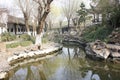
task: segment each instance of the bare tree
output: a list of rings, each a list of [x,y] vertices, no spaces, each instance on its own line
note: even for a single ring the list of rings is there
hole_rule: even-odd
[[[21,10],[23,14],[25,22],[25,24],[27,31],[28,35],[31,35],[29,27],[29,20],[31,11],[33,7],[32,2],[31,0],[18,0],[18,6]]]
[[[0,8],[0,27],[1,29],[0,34],[6,31],[7,31],[7,20],[8,22],[7,18],[7,14],[10,12],[5,8]]]
[[[62,29],[63,19],[62,14],[61,17],[59,19],[59,29],[60,27],[59,31],[60,35],[62,33]]]
[[[63,12],[65,16],[67,18],[68,26],[68,30],[70,26],[70,21],[74,14],[75,12],[76,14],[78,3],[76,0],[65,0],[64,3],[63,8]]]
[[[51,30],[53,25],[53,17],[54,17],[52,13],[50,12],[46,20],[47,24],[48,24],[49,30]]]
[[[43,32],[43,28],[45,23],[45,19],[46,19],[50,11],[50,5],[53,0],[32,0],[35,1],[38,5],[38,23],[37,32],[35,44],[38,48],[39,50],[42,44],[41,37],[42,39]]]

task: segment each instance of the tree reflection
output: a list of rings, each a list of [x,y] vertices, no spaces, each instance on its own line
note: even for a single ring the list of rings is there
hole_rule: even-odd
[[[41,70],[39,69],[40,80],[47,80],[43,71],[44,70]]]
[[[26,79],[24,80],[34,80],[34,75],[31,69],[31,66],[28,66],[27,68],[27,72]]]
[[[95,74],[88,75],[87,73],[86,75],[87,71],[86,73],[84,68],[83,70],[80,69],[84,67],[85,68],[89,66],[88,63],[85,58],[85,54],[83,50],[79,47],[69,48],[70,47],[67,48],[68,52],[68,59],[69,57],[68,61],[66,57],[66,62],[64,66],[65,66],[64,69],[64,73],[66,77],[67,75],[66,80],[77,80],[75,79],[79,80],[83,79],[81,80],[87,80],[85,77],[88,76],[90,76],[88,80],[91,79],[90,80],[92,79],[90,77]],[[74,50],[69,50],[72,49]],[[71,51],[73,52],[70,52]]]
[[[79,49],[77,47],[71,48],[74,50],[69,50],[72,49],[68,47],[67,49],[68,53],[67,51],[68,55],[68,59],[69,57],[68,61],[66,57],[66,63],[64,63],[64,67],[65,65],[64,69],[64,73],[66,77],[65,76],[66,80],[74,80],[80,77],[79,68],[79,61],[77,60],[78,56]],[[70,52],[71,51],[73,52]]]
[[[78,58],[78,50],[79,52],[78,48],[75,47],[74,49],[74,53],[75,53],[73,57],[74,58]]]
[[[69,48],[67,48],[68,52],[69,62],[71,59],[71,57]]]

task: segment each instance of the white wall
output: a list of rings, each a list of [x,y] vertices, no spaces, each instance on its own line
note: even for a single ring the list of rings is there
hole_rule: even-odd
[[[7,28],[8,16],[7,12],[3,12],[0,16],[0,23],[2,23],[6,25],[4,26],[0,26],[0,34],[7,31]]]

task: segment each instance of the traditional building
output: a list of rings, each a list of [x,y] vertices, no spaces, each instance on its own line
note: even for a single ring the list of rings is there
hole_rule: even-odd
[[[4,8],[0,8],[0,34],[4,33],[5,32],[9,32],[13,34],[18,35],[22,34],[27,33],[26,26],[25,28],[25,23],[23,18],[19,18],[11,15],[9,15],[8,10]],[[31,25],[29,25],[30,27],[30,32],[32,36],[33,29]]]
[[[7,31],[12,33],[15,34],[20,34],[21,32],[25,32],[25,30],[24,21],[22,19],[14,17],[15,16],[8,15],[8,21],[7,26],[8,24]]]

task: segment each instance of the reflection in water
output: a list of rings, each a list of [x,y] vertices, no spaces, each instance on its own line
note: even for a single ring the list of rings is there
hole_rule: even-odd
[[[24,67],[20,67],[17,71],[16,69],[14,73],[12,76],[10,76],[9,80],[119,80],[120,69],[120,65],[117,64],[117,65],[109,63],[108,64],[103,62],[92,61],[86,58],[85,59],[85,55],[84,51],[80,48],[76,46],[72,47],[64,47],[63,50],[62,54],[56,56],[50,59],[43,60],[39,63],[36,63],[29,65],[26,64]]]

